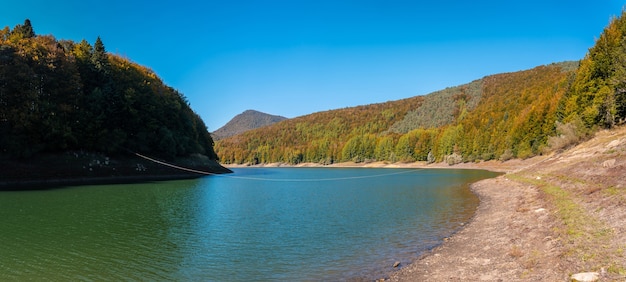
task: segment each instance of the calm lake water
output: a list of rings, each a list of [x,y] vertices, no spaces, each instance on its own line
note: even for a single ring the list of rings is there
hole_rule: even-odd
[[[242,168],[227,176],[213,176],[192,180],[123,185],[84,186],[42,191],[0,192],[0,280],[183,280],[187,281],[314,280],[342,280],[360,277],[373,279],[387,276],[396,260],[408,264],[426,250],[438,244],[471,218],[478,204],[478,198],[469,191],[468,183],[498,175],[487,171],[466,170],[295,168]]]

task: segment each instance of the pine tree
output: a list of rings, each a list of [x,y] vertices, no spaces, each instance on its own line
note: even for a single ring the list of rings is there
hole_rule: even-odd
[[[24,38],[31,38],[35,37],[35,33],[33,28],[29,19],[26,19],[23,26],[21,27],[23,28],[22,32],[24,36]]]
[[[16,42],[22,39],[32,38],[36,36],[36,35],[29,19],[26,19],[23,25],[16,25],[12,32],[11,33],[9,39],[15,42]]]
[[[108,73],[109,67],[110,65],[108,61],[108,58],[105,47],[100,37],[98,36],[95,42],[94,47],[94,51],[92,55],[92,61],[94,65],[96,70],[101,73],[106,74]]]

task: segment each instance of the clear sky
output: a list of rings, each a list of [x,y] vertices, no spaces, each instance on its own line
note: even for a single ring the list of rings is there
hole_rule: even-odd
[[[181,0],[175,1],[3,0],[0,4],[0,27],[17,25],[29,17],[37,34],[53,34],[59,39],[86,40],[93,44],[97,36],[101,36],[107,51],[119,54],[152,69],[168,84],[186,95],[192,107],[203,119],[212,132],[238,114],[249,108],[290,118],[314,112],[399,99],[425,94],[448,87],[463,84],[490,74],[516,71],[554,62],[582,59],[612,17],[620,14],[625,3],[616,0],[578,1],[527,0],[523,1],[464,1],[443,0],[421,1],[319,0],[199,1]]]

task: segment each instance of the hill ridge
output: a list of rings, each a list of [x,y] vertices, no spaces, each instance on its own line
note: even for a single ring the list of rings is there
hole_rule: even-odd
[[[563,62],[549,64],[522,71],[490,75],[466,84],[448,88],[425,95],[398,100],[313,113],[218,141],[215,146],[220,158],[225,164],[242,163],[258,163],[281,162],[294,164],[305,162],[328,164],[345,161],[383,161],[398,162],[447,160],[450,155],[457,155],[456,161],[488,160],[530,156],[540,154],[549,136],[554,134],[558,102],[567,90],[567,81],[573,74],[579,62]],[[546,117],[541,120],[527,120],[530,113]],[[541,108],[529,106],[530,101],[536,102]],[[480,135],[484,132],[491,132],[488,139]],[[471,144],[463,140],[479,140]],[[508,134],[496,134],[497,130]]]
[[[287,119],[286,117],[264,113],[256,110],[248,109],[234,117],[223,126],[211,133],[213,137],[216,141],[222,139],[239,134],[240,134],[249,130],[255,129],[270,125],[281,121]]]

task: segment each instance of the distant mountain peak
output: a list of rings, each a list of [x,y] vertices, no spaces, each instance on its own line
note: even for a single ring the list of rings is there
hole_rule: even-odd
[[[287,119],[286,117],[276,115],[272,115],[255,110],[249,109],[237,115],[223,126],[212,133],[213,138],[216,140],[222,139],[242,133],[246,131],[270,125],[281,121]]]

